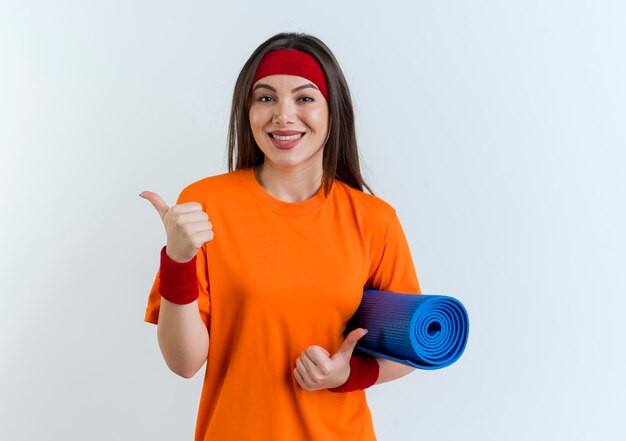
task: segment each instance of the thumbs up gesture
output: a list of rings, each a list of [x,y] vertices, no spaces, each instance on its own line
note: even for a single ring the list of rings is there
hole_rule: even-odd
[[[185,203],[169,207],[159,195],[153,192],[145,191],[139,195],[143,198],[151,202],[159,214],[163,222],[166,232],[167,237],[166,254],[173,260],[179,262],[188,262],[194,257],[203,244],[212,240],[214,236],[212,230],[212,226],[207,214],[202,209],[201,203],[193,202]]]
[[[339,350],[331,356],[327,350],[319,346],[311,346],[306,349],[296,361],[296,367],[294,370],[294,375],[298,383],[303,389],[311,391],[338,387],[344,384],[347,380],[350,374],[350,359],[357,343],[361,338],[367,334],[367,330],[359,328],[352,331],[346,338]]]

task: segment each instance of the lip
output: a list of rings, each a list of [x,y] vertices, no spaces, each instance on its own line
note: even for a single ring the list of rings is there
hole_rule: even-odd
[[[305,134],[304,132],[294,131],[278,131],[274,132],[271,132],[269,137],[273,145],[277,148],[283,150],[288,150],[293,148],[297,146],[300,141],[304,138]],[[284,141],[276,139],[272,136],[274,134],[281,136],[287,136],[301,134],[299,138],[292,140],[288,140]]]

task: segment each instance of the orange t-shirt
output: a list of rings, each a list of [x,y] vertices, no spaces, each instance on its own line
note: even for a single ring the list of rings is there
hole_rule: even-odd
[[[308,346],[320,345],[333,354],[342,346],[345,326],[359,305],[364,288],[409,293],[421,293],[407,243],[394,209],[382,200],[336,181],[326,197],[323,190],[304,202],[288,203],[275,199],[260,186],[250,168],[196,181],[183,190],[177,203],[195,201],[202,205],[213,225],[214,239],[198,251],[199,312],[209,331],[209,350],[197,421],[195,440],[228,441],[312,441],[371,441],[376,439],[364,391],[341,393],[302,390],[294,377],[295,361]],[[156,324],[159,318],[158,272],[149,296],[145,320]]]

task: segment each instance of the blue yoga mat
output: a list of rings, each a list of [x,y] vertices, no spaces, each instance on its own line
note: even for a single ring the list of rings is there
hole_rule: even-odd
[[[462,355],[468,339],[469,325],[468,315],[462,303],[453,297],[437,295],[415,294],[403,294],[372,290],[365,290],[360,306],[347,325],[346,334],[357,328],[365,328],[369,333],[358,341],[357,349],[374,356],[385,358],[421,369],[432,370],[446,367],[453,363]]]

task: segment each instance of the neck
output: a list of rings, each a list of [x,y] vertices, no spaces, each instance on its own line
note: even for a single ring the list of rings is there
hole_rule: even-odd
[[[255,169],[255,176],[260,185],[271,195],[275,198],[285,202],[301,202],[307,200],[317,193],[321,185],[322,179],[322,169],[312,168],[306,168],[291,170],[287,170],[279,168],[270,163],[267,160]]]

